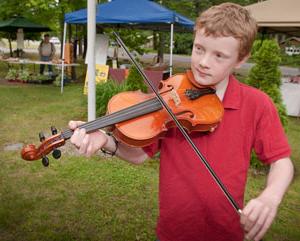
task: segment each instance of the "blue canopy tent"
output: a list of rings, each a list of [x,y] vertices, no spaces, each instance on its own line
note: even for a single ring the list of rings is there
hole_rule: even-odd
[[[127,28],[144,29],[148,29],[162,31],[170,30],[171,34],[170,43],[170,74],[172,74],[172,64],[173,42],[173,31],[193,31],[194,22],[183,16],[171,10],[170,10],[155,2],[147,0],[113,0],[113,1],[97,5],[96,10],[96,24],[103,24],[107,27]],[[65,31],[66,29],[66,24],[87,24],[87,9],[82,9],[77,11],[65,14]],[[64,37],[66,33],[64,30]]]
[[[97,5],[96,14],[96,23],[120,27],[128,27],[159,30],[169,30],[172,23],[177,31],[192,31],[194,24],[194,22],[183,16],[171,10],[170,10],[155,2],[147,0],[113,0],[113,1]],[[77,11],[65,14],[65,23],[82,24],[87,24],[87,9],[82,9]]]

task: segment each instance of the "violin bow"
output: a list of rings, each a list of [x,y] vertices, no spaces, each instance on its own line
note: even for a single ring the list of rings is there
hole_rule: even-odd
[[[204,165],[216,183],[222,191],[230,203],[238,214],[240,215],[242,212],[238,205],[234,199],[220,179],[210,165],[206,159],[200,151],[196,146],[186,131],[180,123],[170,108],[166,103],[159,93],[155,88],[151,81],[148,78],[137,61],[134,58],[122,40],[116,32],[113,32],[119,45],[122,47],[129,57],[133,64],[134,64],[138,71],[144,79],[144,80],[150,87],[155,94],[158,100],[168,113],[188,143],[189,143],[193,150]]]

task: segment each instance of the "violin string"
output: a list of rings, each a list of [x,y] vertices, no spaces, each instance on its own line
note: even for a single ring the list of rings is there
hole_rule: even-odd
[[[132,115],[136,112],[138,112],[143,111],[156,109],[161,106],[155,97],[154,99],[151,99],[135,105],[131,107],[126,108],[103,117],[98,118],[95,120],[84,124],[78,127],[80,128],[84,128],[88,131],[87,132],[102,128],[106,126],[114,124],[129,119],[128,117],[130,114],[133,119]],[[73,131],[74,130],[69,129],[67,130],[62,132],[62,136],[66,139],[70,137],[72,135]],[[149,113],[152,112],[151,110]]]
[[[85,126],[83,126],[87,131],[88,132],[108,126],[114,124],[137,117],[143,115],[150,113],[157,110],[161,108],[161,104],[160,106],[159,103],[155,101],[151,101],[150,104],[146,105],[142,105],[137,108],[130,109],[123,113],[123,112],[116,114],[118,115],[113,116],[113,118],[110,116],[105,117],[101,122],[94,123],[93,125]]]
[[[84,128],[90,131],[94,128],[95,129],[100,129],[102,124],[104,126],[101,127],[107,126],[108,126],[109,122],[115,123],[119,121],[116,120],[120,119],[121,120],[125,118],[128,113],[136,112],[140,110],[138,109],[141,109],[149,107],[149,106],[145,105],[149,103],[150,102],[148,101],[145,102],[149,102],[147,103],[138,104],[132,108],[133,107],[129,107],[129,111],[128,112],[128,108],[118,111],[106,116],[98,118],[95,120],[84,124],[78,127],[80,128]],[[73,133],[73,130],[69,130],[71,129],[68,130],[63,132],[63,135],[66,137]],[[151,103],[153,101],[151,100],[150,100]]]
[[[159,103],[155,100],[154,99],[147,105],[143,105],[137,107],[139,108],[131,108],[127,110],[123,113],[123,110],[120,114],[120,112],[115,116],[112,119],[110,115],[109,114],[106,118],[102,118],[104,119],[103,121],[99,123],[97,122],[92,125],[84,126],[82,127],[84,128],[88,131],[93,131],[94,129],[98,129],[105,126],[117,123],[143,115],[151,112],[158,109],[156,108],[161,106],[160,105],[158,106]],[[99,125],[101,124],[102,126]]]
[[[112,121],[120,122],[123,120],[127,120],[127,115],[129,115],[135,112],[137,112],[145,108],[150,108],[157,104],[157,103],[156,99],[151,99],[146,101],[127,108],[121,110],[113,113],[102,118],[101,119],[102,122],[101,123],[105,124],[106,118],[109,122],[112,118],[114,120]],[[80,128],[86,128],[93,127],[95,122],[96,125],[100,124],[97,122],[99,121],[95,121],[92,123],[90,122],[82,125]],[[118,120],[119,117],[119,121]]]

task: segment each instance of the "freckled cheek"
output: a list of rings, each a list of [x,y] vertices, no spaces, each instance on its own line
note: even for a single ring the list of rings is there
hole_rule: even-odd
[[[191,63],[192,65],[196,65],[199,61],[199,57],[198,59],[196,56],[192,54],[191,59]]]
[[[220,66],[220,72],[227,74],[226,75],[230,74],[230,69],[231,71],[232,67],[233,66],[227,65],[223,66]]]

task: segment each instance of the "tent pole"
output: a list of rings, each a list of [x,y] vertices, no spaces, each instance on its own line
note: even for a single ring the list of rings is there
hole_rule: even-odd
[[[96,28],[96,9],[97,9],[95,0],[88,0],[87,5],[88,20],[87,25],[88,23],[88,48],[87,55],[88,53],[87,59],[88,69],[87,67],[88,81],[88,121],[92,121],[96,118],[95,103],[96,96],[95,91],[95,50]]]
[[[175,24],[171,23],[171,29],[170,44],[170,54],[169,67],[170,77],[172,76],[173,64],[173,39],[174,29],[174,25]]]
[[[64,26],[64,32],[63,39],[62,58],[62,64],[61,68],[62,66],[61,73],[61,93],[63,93],[64,77],[64,68],[65,58],[64,60],[65,56],[65,50],[66,34],[67,24],[65,21]]]
[[[11,42],[11,33],[9,33],[9,39],[8,37],[10,51],[10,57],[13,57],[12,45]]]

